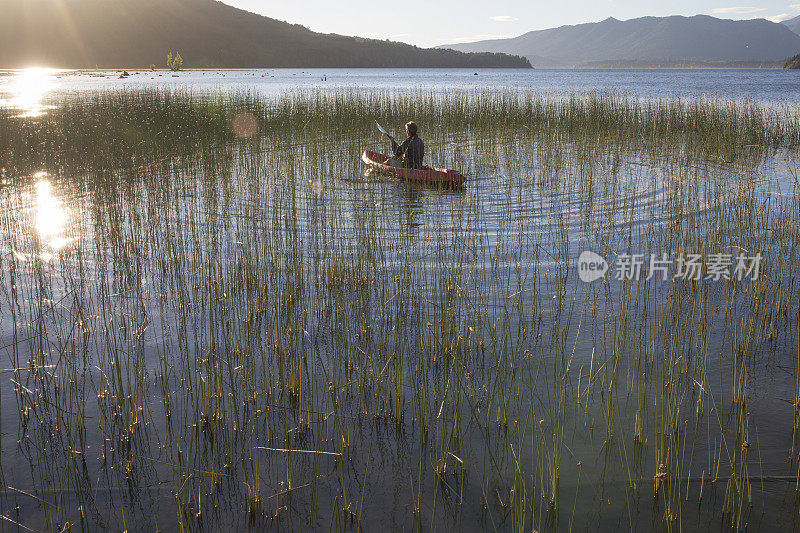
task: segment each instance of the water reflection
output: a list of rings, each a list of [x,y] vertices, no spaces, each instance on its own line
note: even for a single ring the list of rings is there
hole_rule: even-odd
[[[44,98],[53,88],[54,84],[53,75],[55,71],[50,69],[36,68],[31,68],[15,72],[2,91],[0,102],[0,107],[22,110],[20,117],[37,117],[43,115],[50,107],[43,103]]]
[[[53,194],[52,184],[48,181],[46,173],[40,173],[35,176],[40,180],[35,184],[36,194],[36,231],[43,244],[50,249],[42,254],[42,259],[47,261],[53,257],[50,251],[57,251],[65,247],[69,242],[65,235],[66,225],[68,218],[68,213],[61,200]]]

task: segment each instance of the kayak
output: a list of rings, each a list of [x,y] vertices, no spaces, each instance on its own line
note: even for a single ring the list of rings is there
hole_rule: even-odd
[[[367,150],[362,155],[362,159],[366,165],[377,172],[410,181],[439,184],[447,186],[456,187],[462,186],[465,179],[458,171],[424,166],[420,169],[413,169],[396,167],[385,163],[390,159],[385,155]]]

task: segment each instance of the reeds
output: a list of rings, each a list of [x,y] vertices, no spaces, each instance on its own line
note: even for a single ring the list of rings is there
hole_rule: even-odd
[[[784,488],[797,491],[798,363],[798,189],[792,175],[800,132],[794,115],[746,102],[668,98],[642,101],[617,92],[555,96],[509,91],[392,93],[353,91],[289,93],[274,100],[243,94],[209,96],[157,91],[107,93],[65,101],[40,119],[0,118],[0,152],[10,185],[0,190],[0,295],[2,453],[4,484],[15,487],[0,498],[3,516],[29,527],[202,527],[219,521],[255,527],[374,528],[379,526],[516,529],[652,524],[676,531],[700,518],[743,529],[758,505],[767,519],[781,520],[780,503],[752,480],[755,472],[795,479]],[[380,148],[373,120],[398,126],[410,117],[420,123],[433,165],[460,169],[470,180],[462,191],[444,191],[365,176],[358,156],[363,148]],[[756,281],[649,279],[615,280],[614,261],[621,254],[711,254],[763,253],[762,275]],[[34,183],[47,181],[67,214],[63,227],[41,232]],[[577,280],[577,255],[589,248],[607,257],[612,269],[603,281],[588,285]],[[233,127],[233,116],[255,117],[258,132]],[[794,399],[784,413],[773,406],[784,395]],[[773,459],[790,454],[793,466]],[[753,408],[775,415],[754,418]]]

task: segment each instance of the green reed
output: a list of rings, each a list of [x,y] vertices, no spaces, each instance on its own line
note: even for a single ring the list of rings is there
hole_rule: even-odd
[[[0,153],[12,186],[3,189],[0,327],[11,392],[3,388],[3,422],[14,421],[15,440],[1,439],[5,480],[26,482],[1,500],[3,515],[31,527],[60,530],[64,524],[115,525],[201,528],[222,519],[255,527],[365,528],[413,523],[416,528],[481,526],[501,529],[584,528],[611,519],[632,527],[645,506],[650,520],[667,529],[679,529],[697,517],[744,529],[761,490],[752,473],[780,466],[761,463],[753,399],[765,360],[783,368],[797,338],[798,201],[796,183],[770,189],[777,160],[793,168],[799,131],[793,115],[740,101],[669,98],[644,100],[613,92],[559,95],[505,91],[393,92],[345,90],[291,93],[270,100],[250,94],[199,95],[161,91],[107,93],[68,100],[43,117],[24,120],[0,115]],[[761,251],[765,256],[759,282],[659,280],[576,282],[576,255],[585,247],[612,258],[621,253],[715,253],[730,250]],[[363,174],[360,150],[382,147],[373,120],[398,128],[410,117],[422,125],[431,163],[461,170],[470,179],[462,192],[407,186]],[[36,227],[35,172],[41,171],[69,200],[68,245],[55,251]],[[776,430],[797,435],[797,402]],[[244,132],[235,123],[243,114],[256,120],[257,130]],[[8,466],[20,456],[29,464],[30,477]],[[789,363],[792,394],[797,395],[796,354]],[[764,516],[777,516],[771,500]]]

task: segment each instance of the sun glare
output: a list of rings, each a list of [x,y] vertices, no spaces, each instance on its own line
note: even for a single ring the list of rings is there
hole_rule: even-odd
[[[62,203],[53,193],[51,184],[46,178],[46,173],[40,173],[35,176],[41,180],[36,183],[36,228],[41,240],[53,250],[59,250],[68,244],[68,240],[64,236],[67,220],[67,212]]]
[[[54,69],[36,68],[30,68],[19,71],[14,74],[4,91],[3,98],[0,102],[0,106],[14,109],[18,109],[22,111],[21,117],[34,117],[41,116],[48,108],[43,102],[45,96],[53,88],[53,79]]]

